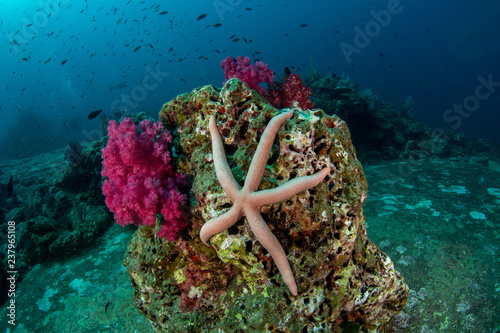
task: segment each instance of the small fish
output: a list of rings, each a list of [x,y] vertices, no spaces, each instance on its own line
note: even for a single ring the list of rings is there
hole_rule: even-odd
[[[301,24],[300,27],[302,28],[307,27],[307,24]]]
[[[108,301],[105,306],[105,312],[106,314],[109,307],[111,304],[111,303],[112,302]]]
[[[164,15],[168,13],[168,11],[164,11],[158,14],[159,15]]]
[[[219,23],[214,24],[214,27],[218,27],[222,26],[222,23],[218,22]]]
[[[11,198],[13,194],[14,190],[13,183],[13,176],[11,175],[9,180],[7,184],[7,198]]]
[[[61,63],[61,65],[64,65],[67,61],[68,60],[63,60]]]
[[[133,52],[134,52],[138,51],[141,47],[142,46],[139,46],[135,48]]]
[[[233,42],[237,42],[241,39],[239,38],[235,38],[231,41]]]
[[[285,76],[287,76],[291,74],[291,72],[289,68],[287,66],[286,68],[285,66],[284,71]]]
[[[379,53],[379,56],[382,57],[384,56],[383,53]]]
[[[110,86],[110,91],[114,89],[123,89],[127,87],[127,86],[126,82],[121,82],[123,83],[119,83],[113,86]]]
[[[196,20],[198,21],[207,17],[207,14],[203,14],[199,15],[199,16]]]
[[[88,120],[90,120],[95,118],[103,111],[101,110],[97,110],[90,112],[88,115]]]

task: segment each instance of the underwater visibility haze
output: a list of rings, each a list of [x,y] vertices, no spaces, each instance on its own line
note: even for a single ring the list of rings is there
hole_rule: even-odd
[[[500,130],[500,4],[496,1],[365,0],[361,1],[190,0],[168,1],[25,0],[0,2],[0,119],[0,279],[0,332],[500,332]]]

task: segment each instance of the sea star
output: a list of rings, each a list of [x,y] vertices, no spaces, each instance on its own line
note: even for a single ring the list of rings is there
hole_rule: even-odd
[[[320,183],[330,171],[329,166],[312,175],[297,177],[273,189],[257,191],[260,183],[275,136],[282,123],[293,116],[293,110],[274,116],[266,127],[250,165],[247,177],[242,188],[237,183],[227,162],[221,137],[217,127],[215,117],[211,116],[209,125],[212,141],[212,152],[216,174],[221,186],[234,205],[228,211],[204,224],[200,231],[200,238],[208,247],[208,241],[210,237],[228,228],[237,222],[242,216],[246,216],[252,231],[262,246],[269,252],[276,264],[286,284],[293,295],[297,296],[297,286],[284,250],[261,216],[260,211],[261,206],[280,202],[291,197],[300,192],[313,187]]]

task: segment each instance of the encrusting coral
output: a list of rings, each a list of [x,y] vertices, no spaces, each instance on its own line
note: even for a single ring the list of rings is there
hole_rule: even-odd
[[[172,144],[178,156],[178,171],[188,175],[192,181],[190,227],[180,232],[180,238],[174,242],[158,238],[152,226],[141,226],[129,245],[124,264],[136,290],[135,303],[158,331],[179,332],[233,332],[240,331],[309,332],[318,331],[339,332],[344,329],[352,331],[383,331],[387,324],[405,305],[408,288],[388,257],[367,238],[362,206],[367,196],[367,184],[361,165],[357,159],[346,124],[336,116],[328,116],[320,110],[303,110],[293,107],[293,116],[279,128],[266,161],[257,193],[276,188],[290,180],[315,173],[326,167],[332,169],[323,181],[283,201],[262,206],[260,214],[281,245],[295,277],[298,296],[291,295],[269,253],[260,243],[244,217],[227,229],[210,237],[211,248],[204,245],[200,237],[200,231],[207,221],[228,211],[234,205],[230,194],[225,191],[217,179],[209,127],[211,116],[215,115],[230,170],[240,187],[250,174],[249,169],[267,124],[277,115],[291,110],[280,111],[274,108],[262,96],[237,79],[231,79],[219,90],[212,86],[205,86],[179,96],[163,106],[159,116],[166,127],[174,132]]]

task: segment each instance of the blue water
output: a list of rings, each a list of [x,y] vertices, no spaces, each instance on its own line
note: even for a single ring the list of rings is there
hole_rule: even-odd
[[[80,168],[64,155],[68,144],[80,141],[86,150],[103,135],[103,114],[109,118],[143,111],[157,119],[162,105],[180,94],[211,83],[219,88],[224,80],[220,62],[227,57],[247,56],[267,64],[282,79],[285,66],[305,79],[315,68],[320,75],[338,74],[395,106],[411,95],[416,104],[413,114],[431,129],[455,130],[471,138],[482,138],[494,146],[500,144],[500,7],[500,1],[361,0],[353,1],[325,0],[299,1],[256,0],[110,1],[82,0],[0,0],[0,221],[0,239],[7,240],[6,221],[15,220],[18,230],[17,246],[19,275],[17,301],[17,332],[40,331],[124,331],[151,332],[148,320],[133,307],[133,290],[121,262],[133,230],[119,228],[109,219],[112,228],[89,235],[84,250],[64,261],[45,251],[56,237],[52,229],[44,230],[47,223],[58,231],[74,228],[70,221],[85,220],[83,203],[100,200],[100,159],[95,159],[98,145]],[[498,301],[500,294],[498,248],[499,240],[500,162],[485,155],[481,143],[469,147],[456,136],[446,136],[455,139],[452,158],[392,161],[375,160],[364,166],[370,190],[364,210],[370,238],[390,256],[412,290],[406,307],[393,324],[403,332],[499,332]],[[0,331],[4,331],[7,307],[0,307]],[[61,177],[74,171],[73,178],[61,183]],[[95,119],[88,119],[90,112],[103,110]],[[463,156],[473,148],[478,156]],[[3,294],[6,283],[0,283]]]
[[[499,26],[500,6],[497,0],[472,1],[374,1],[256,1],[230,0],[162,2],[142,1],[0,1],[0,26],[1,36],[0,61],[1,111],[0,138],[20,121],[26,131],[40,131],[63,137],[58,142],[90,139],[99,127],[99,119],[87,120],[89,111],[102,110],[109,115],[116,108],[130,112],[145,111],[156,117],[162,104],[179,94],[205,84],[221,85],[224,76],[219,64],[224,57],[243,55],[266,62],[280,76],[285,66],[305,77],[312,60],[320,74],[348,75],[361,89],[369,88],[388,102],[396,104],[410,94],[416,102],[415,116],[432,128],[453,129],[470,137],[481,137],[494,145],[500,143],[498,131],[500,96],[500,31]],[[453,104],[464,104],[466,109],[454,108]],[[158,75],[149,77],[151,70]]]

